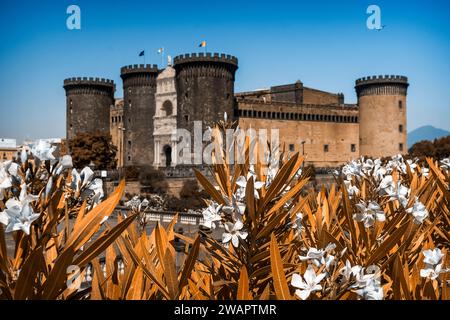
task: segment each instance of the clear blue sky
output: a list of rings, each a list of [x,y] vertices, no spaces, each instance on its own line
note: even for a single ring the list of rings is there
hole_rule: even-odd
[[[63,79],[72,76],[96,76],[114,79],[117,84],[116,97],[122,97],[120,66],[142,62],[137,53],[146,49],[146,63],[160,63],[157,48],[164,46],[167,53],[174,55],[199,51],[198,44],[202,39],[208,42],[208,51],[230,53],[240,58],[236,82],[236,91],[243,91],[301,80],[306,86],[345,94],[346,103],[357,102],[353,87],[355,79],[362,76],[384,74],[399,74],[409,76],[410,82],[408,101],[408,131],[427,123],[450,131],[450,42],[450,1],[370,1],[360,0],[338,1],[261,1],[236,1],[232,0],[212,1],[139,1],[135,0],[121,1],[66,0],[50,1],[0,1],[0,137],[17,138],[19,143],[26,138],[65,137],[65,95],[62,87]],[[381,6],[383,31],[374,31],[366,29],[366,9],[371,3]],[[66,9],[71,3],[81,7],[81,30],[70,31],[66,27]]]

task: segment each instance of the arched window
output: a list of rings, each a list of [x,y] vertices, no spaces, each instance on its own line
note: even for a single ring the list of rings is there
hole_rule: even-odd
[[[163,103],[162,108],[162,110],[166,117],[172,115],[173,111],[173,106],[171,101],[167,100]]]

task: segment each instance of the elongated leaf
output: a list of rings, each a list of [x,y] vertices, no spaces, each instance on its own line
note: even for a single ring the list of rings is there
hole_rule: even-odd
[[[241,270],[240,271],[240,277],[238,283],[238,287],[236,299],[239,300],[251,300],[251,294],[249,291],[249,282],[247,270],[245,266],[242,266]]]
[[[199,170],[194,169],[195,174],[197,179],[206,191],[214,200],[220,204],[225,204],[225,202],[219,191],[217,191],[213,185],[208,181],[208,179],[203,176],[203,174],[198,171]]]
[[[394,231],[394,233],[390,236],[372,253],[367,261],[367,265],[370,265],[377,262],[384,257],[388,255],[390,249],[392,249],[401,239],[405,232],[407,228],[409,223],[407,222],[408,223],[404,223],[401,227]]]
[[[25,261],[16,284],[16,289],[14,293],[14,299],[19,300],[23,300],[32,298],[34,293],[34,288],[37,284],[39,277],[39,273],[44,271],[45,267],[45,262],[44,260],[42,247],[37,247],[28,257]]]
[[[167,287],[170,295],[172,299],[177,299],[178,289],[179,286],[175,267],[176,261],[175,262],[175,258],[176,257],[171,254],[170,250],[167,249],[165,252],[164,261],[163,259],[164,274],[166,282]]]
[[[112,194],[109,198],[99,204],[88,213],[86,215],[79,224],[74,226],[74,229],[67,242],[66,247],[72,247],[75,252],[89,240],[98,230],[101,222],[105,216],[111,215],[121,198],[125,187],[125,180],[122,180],[116,190]]]
[[[112,229],[107,232],[103,234],[98,238],[74,260],[74,264],[81,266],[85,265],[87,263],[102,252],[106,250],[123,232],[135,219],[137,214],[133,214],[128,217]]]
[[[271,237],[270,252],[271,260],[270,258],[271,263],[271,267],[272,273],[273,283],[277,299],[282,300],[291,300],[292,298],[290,294],[286,278],[284,271],[283,264],[277,243],[274,235],[272,233]]]
[[[188,280],[191,275],[192,270],[193,270],[199,253],[200,247],[200,237],[201,236],[197,235],[187,258],[185,261],[180,279],[179,286],[180,286],[179,290],[181,291],[182,288],[187,284],[188,284]]]

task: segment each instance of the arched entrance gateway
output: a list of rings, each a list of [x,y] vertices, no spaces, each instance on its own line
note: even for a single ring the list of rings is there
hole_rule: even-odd
[[[166,144],[163,148],[163,150],[165,157],[165,165],[166,167],[170,167],[172,162],[172,150],[171,146],[167,145]]]

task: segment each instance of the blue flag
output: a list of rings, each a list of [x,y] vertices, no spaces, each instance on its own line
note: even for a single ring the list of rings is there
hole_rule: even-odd
[[[144,50],[140,52],[139,54],[140,58],[142,56],[144,56],[145,52]]]

